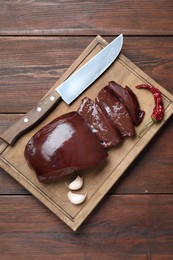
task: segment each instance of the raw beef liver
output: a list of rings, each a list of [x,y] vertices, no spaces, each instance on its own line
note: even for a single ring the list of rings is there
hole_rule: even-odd
[[[113,91],[116,96],[124,105],[129,112],[133,121],[136,126],[140,124],[142,122],[145,112],[141,110],[140,109],[139,103],[137,98],[134,92],[128,87],[127,86],[124,88],[118,84],[113,81],[110,81],[108,85]]]
[[[92,132],[84,120],[81,115],[76,112],[71,112],[61,116],[57,118],[47,125],[38,131],[30,140],[26,145],[24,154],[26,159],[28,163],[35,171],[37,175],[39,181],[43,182],[47,182],[54,181],[66,175],[68,175],[78,170],[86,168],[95,166],[102,162],[108,155],[105,149],[101,146],[99,141],[95,135]]]
[[[78,113],[81,114],[84,119],[88,124],[92,131],[98,138],[99,139],[101,144],[106,148],[114,146],[119,143],[122,139],[121,135],[120,134],[110,123],[100,108],[95,102],[90,99],[86,97],[82,101],[78,110]]]
[[[135,135],[135,131],[133,123],[130,115],[128,111],[125,107],[120,101],[114,94],[113,90],[110,87],[106,86],[100,91],[96,99],[96,102],[100,107],[105,114],[109,119],[114,126],[119,129],[123,137],[128,136],[133,136]]]

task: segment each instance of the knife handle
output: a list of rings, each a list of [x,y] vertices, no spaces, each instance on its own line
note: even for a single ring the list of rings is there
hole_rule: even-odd
[[[62,99],[61,98],[61,97],[57,91],[53,91],[48,95],[41,100],[37,105],[37,106],[30,111],[23,117],[8,129],[0,136],[1,140],[2,139],[10,145],[13,145],[18,138],[26,132],[33,128],[35,126],[45,118]]]

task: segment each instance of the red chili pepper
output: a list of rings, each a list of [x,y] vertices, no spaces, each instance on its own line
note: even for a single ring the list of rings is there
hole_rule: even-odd
[[[164,107],[162,99],[162,95],[159,89],[156,88],[152,86],[146,84],[143,84],[136,86],[136,88],[141,89],[147,89],[151,91],[153,95],[155,103],[155,104],[152,115],[151,114],[151,118],[154,120],[152,121],[158,122],[162,120],[164,115]]]
[[[155,103],[155,105],[153,109],[152,116],[151,114],[152,121],[157,122],[161,121],[163,119],[164,115],[164,107],[162,97],[162,95],[159,89],[149,85],[145,84],[141,84],[141,85],[136,86],[136,88],[141,89],[148,89],[153,95]],[[142,129],[143,131],[151,122],[149,122],[144,128],[144,129],[143,129],[142,128],[140,132],[142,132]]]

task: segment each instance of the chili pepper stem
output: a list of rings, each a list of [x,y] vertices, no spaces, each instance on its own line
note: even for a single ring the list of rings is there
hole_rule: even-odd
[[[148,126],[153,123],[153,120],[149,122],[142,127],[138,134],[138,137],[141,137],[141,135]]]

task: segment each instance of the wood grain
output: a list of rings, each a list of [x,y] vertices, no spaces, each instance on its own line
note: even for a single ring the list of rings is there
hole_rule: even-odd
[[[49,259],[55,259],[55,257],[60,257],[57,259],[68,259],[68,257],[75,259],[95,259],[99,256],[106,257],[103,259],[126,259],[130,256],[130,259],[151,259],[155,255],[165,255],[165,257],[173,254],[173,250],[172,246],[173,240],[173,198],[168,195],[142,195],[126,195],[124,196],[119,195],[115,196],[110,196],[104,200],[101,204],[88,218],[83,226],[75,233],[70,232],[68,228],[35,199],[31,196],[0,196],[0,202],[1,206],[0,211],[0,228],[1,232],[0,245],[0,253],[2,257],[12,257],[13,254],[17,258],[21,256],[26,257],[29,252],[30,258]],[[18,210],[20,204],[20,211]]]
[[[151,1],[144,0],[140,1],[136,0],[126,1],[128,0],[110,1],[103,1],[105,0],[93,1],[68,0],[60,1],[47,0],[37,1],[20,1],[14,0],[12,1],[1,1],[0,8],[0,34],[3,35],[82,35],[95,35],[99,34],[104,35],[110,35],[122,33],[129,35],[172,35],[173,21],[173,5],[172,0],[162,1],[153,0]]]
[[[171,0],[163,1],[134,0],[130,1],[81,1],[77,0],[63,1],[46,0],[40,1],[2,0],[0,6],[0,126],[1,133],[16,121],[22,113],[30,110],[44,96],[54,83],[66,70],[97,34],[105,35],[108,42],[121,32],[126,35],[123,47],[123,53],[163,86],[173,94],[172,84],[173,80],[173,47],[172,43],[173,13],[173,4]],[[140,260],[173,260],[172,220],[173,176],[172,152],[173,128],[172,118],[167,123],[118,182],[111,190],[102,203],[88,219],[76,234],[70,232],[66,226],[35,199],[11,177],[0,169],[0,254],[2,260],[17,259],[61,259],[73,259]],[[111,194],[123,194],[118,197]],[[29,90],[35,90],[34,94]]]
[[[173,189],[173,164],[172,160],[173,142],[168,141],[173,139],[173,121],[171,118],[167,123],[151,142],[144,150],[142,153],[132,165],[125,173],[109,192],[109,194],[154,194],[171,194]],[[29,194],[20,184],[18,184],[15,180],[2,170],[0,170],[0,194]],[[4,131],[18,119],[20,115],[1,115],[0,118],[1,125],[0,129],[0,133]],[[163,146],[166,156],[163,156]]]
[[[62,99],[60,95],[55,91],[52,91],[50,94],[45,97],[40,101],[38,103],[35,107],[24,115],[24,117],[17,121],[4,132],[1,134],[0,138],[10,145],[12,145],[24,134],[32,129],[40,123],[53,110],[58,104]]]
[[[0,40],[0,94],[0,112],[3,113],[24,113],[32,109],[37,103],[63,74],[74,61],[82,52],[86,48],[93,38],[91,37],[70,37],[70,42],[68,37],[57,38],[51,37],[13,37],[1,37]],[[139,37],[125,37],[122,52],[131,60],[142,69],[150,76],[172,93],[173,93],[172,87],[173,77],[172,71],[173,69],[173,43],[172,38],[166,37]],[[114,37],[110,38],[105,38],[110,42]]]
[[[5,170],[60,218],[70,227],[74,230],[76,230],[96,206],[113,185],[130,165],[158,131],[166,120],[172,115],[173,111],[172,102],[173,96],[136,66],[131,61],[121,54],[114,64],[95,82],[70,106],[68,106],[63,102],[60,103],[44,121],[31,131],[24,135],[15,145],[4,150],[1,155],[1,167]],[[153,106],[153,98],[148,92],[141,96],[134,86],[141,83],[147,83],[156,86],[162,92],[165,109],[164,121],[160,124],[154,124],[145,132],[141,138],[136,138],[125,140],[123,144],[118,148],[109,150],[109,154],[108,163],[104,166],[91,169],[82,173],[85,180],[85,189],[87,189],[87,199],[84,206],[80,207],[74,207],[73,205],[69,205],[66,194],[67,192],[63,182],[68,182],[68,178],[51,185],[45,186],[39,183],[33,171],[27,166],[23,153],[26,144],[31,137],[36,131],[56,117],[61,115],[61,114],[76,110],[78,108],[82,98],[87,96],[94,100],[99,90],[103,88],[111,78],[123,86],[127,85],[132,88],[136,94],[141,105],[141,109],[144,109],[146,114],[143,124],[146,124],[150,119],[151,109]],[[56,86],[60,84],[80,66],[100,51],[105,44],[104,38],[96,37],[87,48],[72,65],[59,81],[53,86],[50,92],[52,92]],[[9,129],[9,133],[12,129],[12,128]]]

